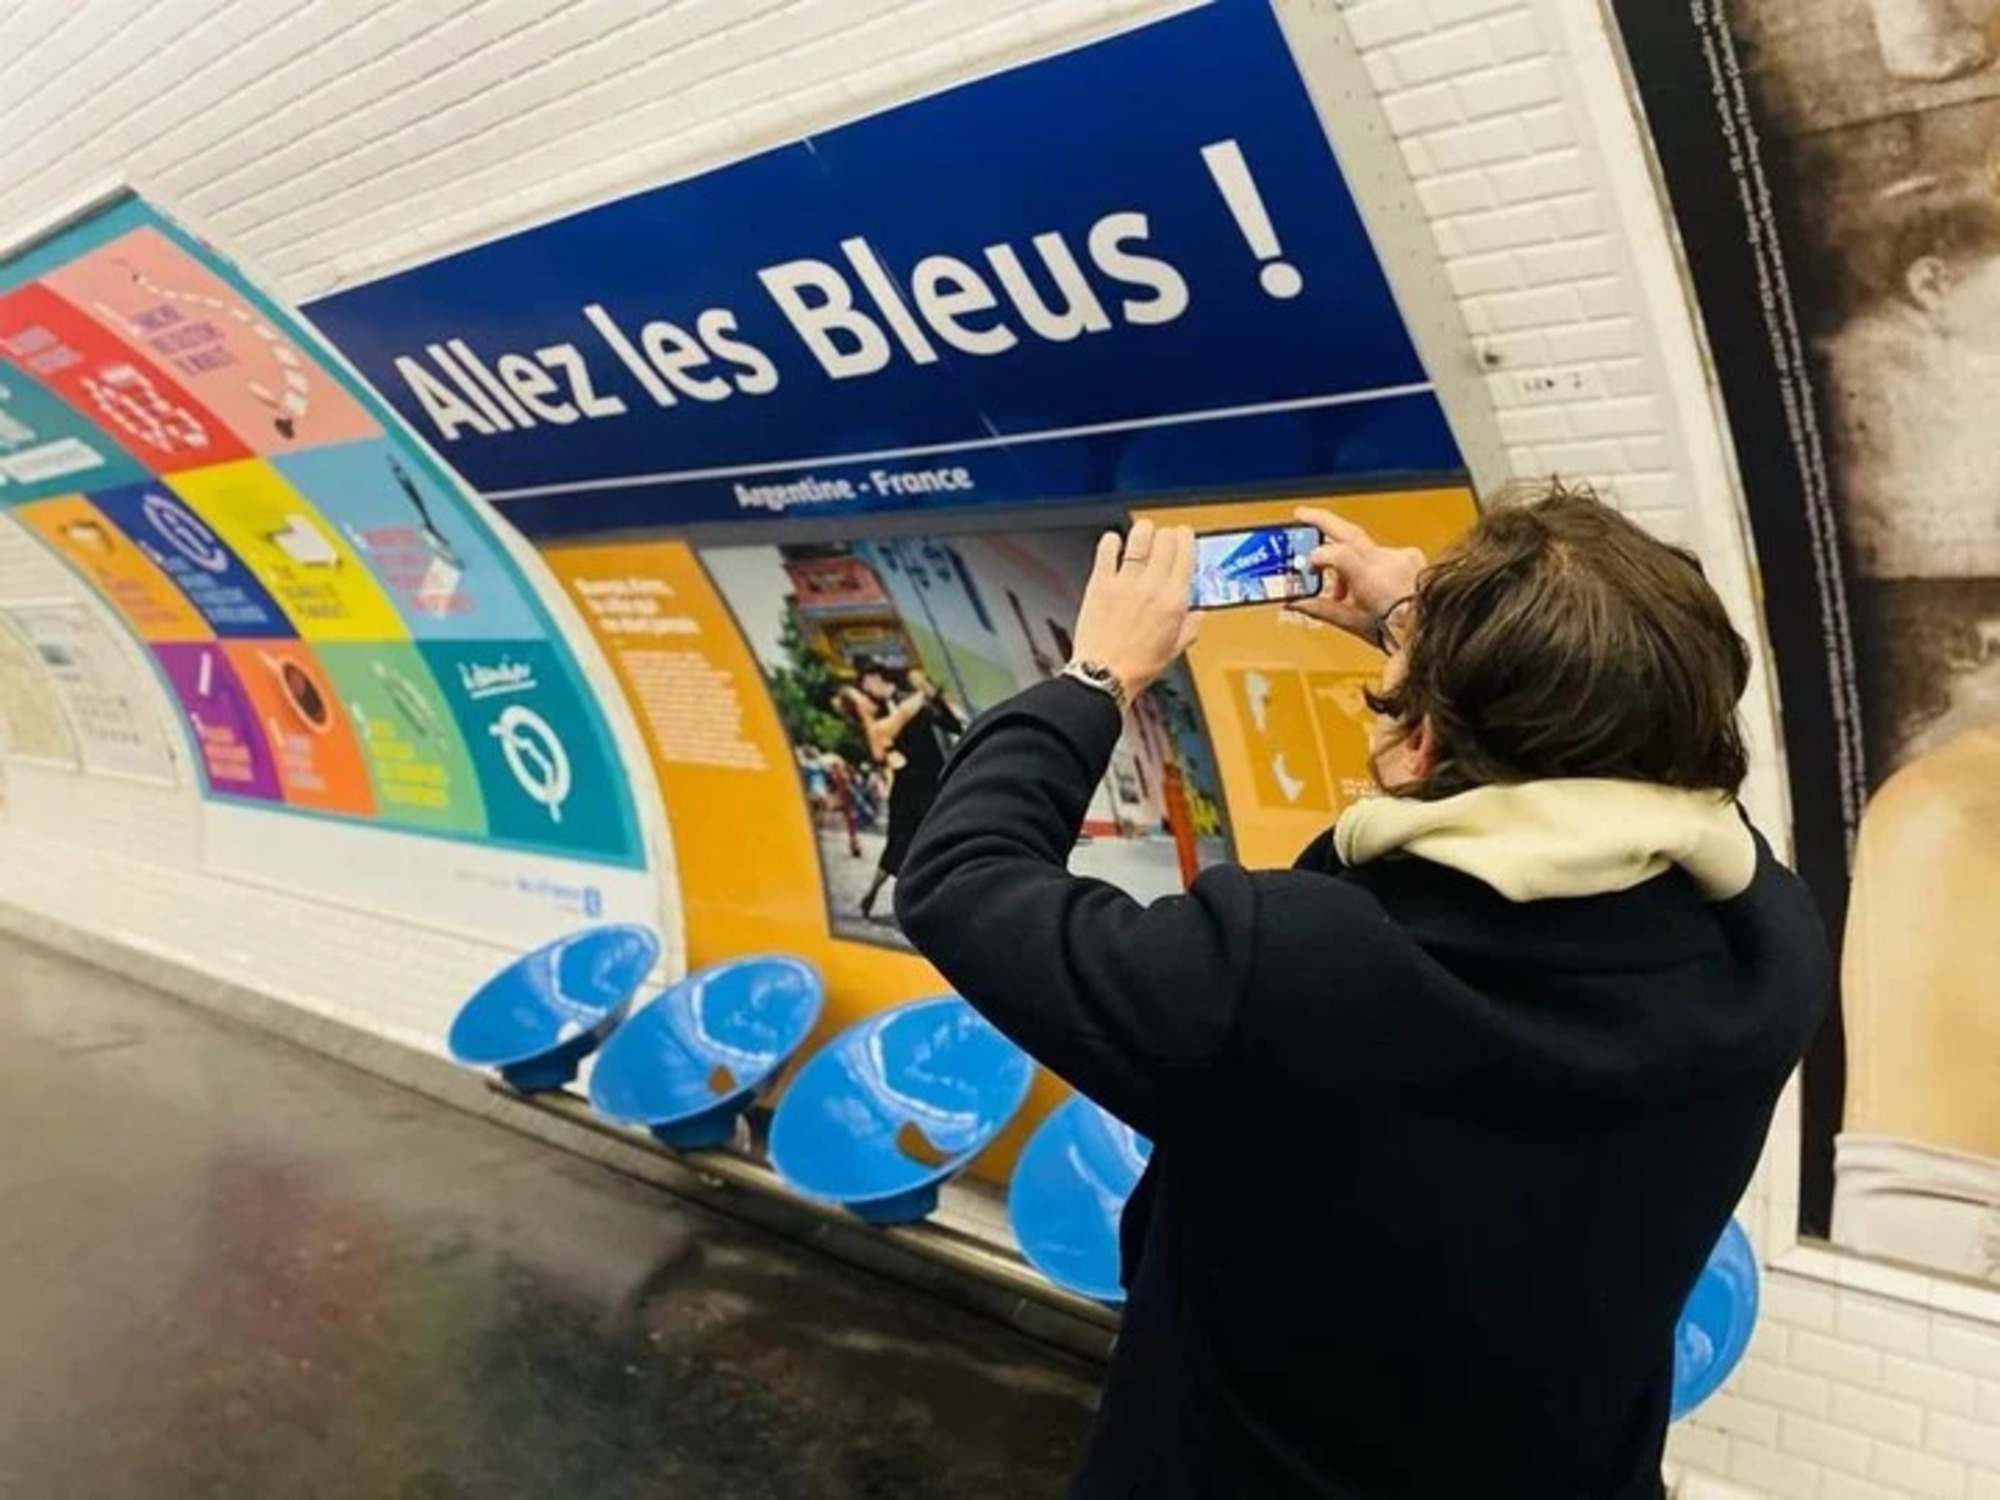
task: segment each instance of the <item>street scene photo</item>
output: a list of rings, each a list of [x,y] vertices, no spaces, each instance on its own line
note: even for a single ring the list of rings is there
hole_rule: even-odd
[[[899,538],[850,543],[716,548],[701,557],[754,652],[789,740],[812,813],[831,930],[838,936],[907,949],[893,913],[894,874],[933,798],[950,749],[977,715],[1061,670],[1071,655],[1070,627],[1089,575],[1096,533],[1083,528],[1029,534]],[[1071,869],[1112,882],[1143,902],[1181,891],[1200,869],[1227,856],[1225,824],[1214,759],[1185,674],[1179,667],[1135,705],[1109,771],[1090,807]]]

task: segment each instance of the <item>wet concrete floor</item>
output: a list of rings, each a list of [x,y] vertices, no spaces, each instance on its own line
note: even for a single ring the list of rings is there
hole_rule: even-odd
[[[424,1098],[36,948],[0,939],[0,1496],[73,1500],[453,1500],[457,1497],[785,1497],[1031,1497],[1061,1495],[1095,1396],[1097,1373],[1010,1332]]]

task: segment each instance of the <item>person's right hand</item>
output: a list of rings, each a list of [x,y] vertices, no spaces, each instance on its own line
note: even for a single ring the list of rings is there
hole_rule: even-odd
[[[1081,602],[1072,637],[1073,661],[1101,663],[1120,680],[1128,704],[1135,702],[1190,645],[1198,633],[1201,616],[1189,604],[1196,549],[1192,529],[1180,526],[1159,527],[1144,518],[1134,522],[1127,538],[1109,531],[1100,539],[1095,565]]]
[[[1390,547],[1376,542],[1362,527],[1328,511],[1312,507],[1300,507],[1295,513],[1297,520],[1319,530],[1324,543],[1313,551],[1309,561],[1323,574],[1320,594],[1291,602],[1289,610],[1338,626],[1372,645],[1377,643],[1377,630],[1384,612],[1415,593],[1417,580],[1428,561],[1421,550],[1413,547]]]

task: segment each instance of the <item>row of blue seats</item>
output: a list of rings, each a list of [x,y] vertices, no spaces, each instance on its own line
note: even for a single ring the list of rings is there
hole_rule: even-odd
[[[811,1034],[823,1008],[823,983],[811,964],[782,955],[748,957],[715,965],[668,986],[628,1016],[628,1008],[661,956],[657,937],[644,927],[618,925],[587,929],[523,956],[490,979],[464,1004],[450,1031],[449,1050],[464,1065],[492,1069],[522,1092],[561,1088],[597,1050],[589,1090],[592,1108],[610,1120],[642,1128],[678,1151],[730,1145],[740,1119]],[[857,1022],[808,1059],[787,1087],[772,1118],[768,1144],[772,1167],[791,1188],[878,1224],[912,1222],[934,1211],[941,1186],[990,1143],[1022,1107],[1034,1074],[1032,1061],[959,998],[945,995],[901,1005]],[[1052,1112],[1029,1140],[1009,1181],[1009,1218],[1026,1259],[1058,1286],[1114,1305],[1120,1302],[1117,1231],[1120,1214],[1151,1152],[1144,1137],[1079,1095]],[[1747,1347],[1757,1308],[1756,1260],[1746,1237],[1732,1221],[1692,1293],[1676,1333],[1674,1415],[1681,1416],[1721,1384]]]
[[[810,1035],[823,1008],[823,983],[814,967],[788,956],[756,956],[716,965],[669,986],[628,1015],[628,1007],[659,958],[657,938],[643,927],[592,928],[529,953],[490,979],[463,1006],[451,1029],[449,1049],[461,1064],[495,1069],[509,1085],[525,1092],[563,1087],[596,1050],[588,1096],[599,1115],[646,1130],[678,1151],[730,1145],[740,1118]],[[849,1028],[809,1059],[789,1085],[770,1124],[771,1165],[790,1187],[877,1224],[914,1222],[934,1210],[941,1186],[991,1142],[1022,1108],[1035,1072],[1032,1060],[956,996],[943,996],[891,1008]],[[1116,1219],[1151,1150],[1143,1137],[1081,1097],[1057,1110],[1029,1142],[1011,1182],[1010,1216],[1028,1259],[1060,1286],[1117,1303]]]

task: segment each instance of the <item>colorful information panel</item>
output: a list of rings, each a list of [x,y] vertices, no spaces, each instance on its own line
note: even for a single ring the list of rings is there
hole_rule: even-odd
[[[128,194],[0,263],[0,504],[71,566],[142,642],[178,708],[209,797],[627,867],[643,864],[641,841],[622,769],[580,670],[522,577],[455,484],[372,394],[323,353],[317,339],[225,262],[142,201]],[[88,765],[112,768],[119,719],[110,700],[79,704],[93,652],[64,618],[21,623],[66,702]]]

